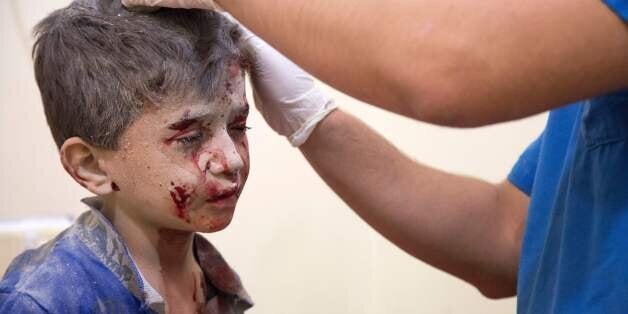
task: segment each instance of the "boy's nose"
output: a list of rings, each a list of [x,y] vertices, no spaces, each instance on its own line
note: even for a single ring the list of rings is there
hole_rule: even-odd
[[[214,137],[211,149],[212,152],[205,168],[213,175],[228,174],[238,173],[237,172],[244,167],[244,162],[237,150],[235,144],[229,135],[225,134],[227,136],[216,136]]]

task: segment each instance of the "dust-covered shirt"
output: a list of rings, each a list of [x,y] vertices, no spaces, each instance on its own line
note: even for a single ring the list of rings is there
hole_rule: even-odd
[[[56,238],[36,249],[26,251],[14,259],[0,283],[0,313],[165,313],[165,304],[163,299],[144,278],[132,258],[123,240],[109,221],[100,212],[101,202],[96,198],[84,200],[92,209],[81,215],[74,224],[60,234]],[[205,276],[206,288],[206,300],[203,313],[242,313],[253,305],[250,297],[243,287],[237,274],[231,269],[211,243],[197,233],[194,240],[194,253]]]

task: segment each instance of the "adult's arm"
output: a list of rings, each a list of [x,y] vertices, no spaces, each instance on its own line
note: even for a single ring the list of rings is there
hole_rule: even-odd
[[[314,82],[306,73],[243,27],[243,41],[252,58],[252,80],[257,106],[271,126],[279,133],[288,137],[293,145],[298,146],[317,172],[349,206],[380,233],[412,255],[473,284],[490,298],[514,295],[523,225],[528,201],[527,197],[507,182],[497,185],[436,170],[420,164],[406,157],[385,140],[358,120],[340,110],[335,110],[334,102],[315,86]]]
[[[453,126],[475,126],[519,118],[602,93],[628,87],[628,27],[601,0],[539,0],[517,1],[489,0],[482,1],[468,0],[311,0],[305,1],[283,0],[215,0],[248,27],[318,78],[354,97],[389,110],[424,121]]]
[[[308,140],[300,149],[313,167],[325,181],[356,213],[381,234],[408,253],[475,286],[485,295],[492,298],[512,296],[516,293],[516,282],[522,234],[529,198],[507,181],[497,185],[471,178],[446,173],[418,163],[405,156],[383,138],[357,119],[339,109],[320,122]]]

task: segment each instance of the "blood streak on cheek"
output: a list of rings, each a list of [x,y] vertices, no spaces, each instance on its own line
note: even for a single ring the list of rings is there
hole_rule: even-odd
[[[202,167],[201,165],[201,161],[200,159],[203,152],[197,152],[192,155],[192,162],[195,167],[196,167],[200,174],[200,178],[203,183],[206,179],[205,180],[205,175],[207,171],[207,167]]]
[[[172,198],[176,206],[177,214],[178,217],[187,221],[187,222],[191,221],[187,215],[186,210],[188,203],[191,198],[191,194],[187,191],[185,187],[179,186],[175,186],[173,182],[170,183],[173,185],[173,190],[170,191],[171,198]]]

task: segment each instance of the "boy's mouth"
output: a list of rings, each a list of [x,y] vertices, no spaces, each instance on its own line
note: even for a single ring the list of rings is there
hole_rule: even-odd
[[[206,201],[208,203],[229,203],[238,199],[238,196],[239,186],[235,185],[237,186],[226,189],[221,190],[210,194]]]

